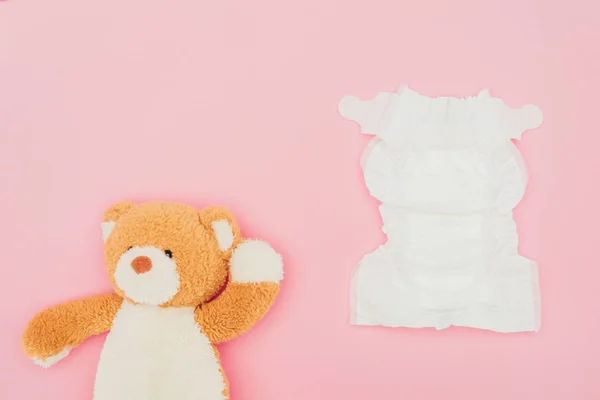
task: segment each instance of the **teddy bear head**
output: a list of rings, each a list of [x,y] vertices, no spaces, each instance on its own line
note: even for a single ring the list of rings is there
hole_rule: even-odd
[[[230,212],[224,208],[212,207],[199,211],[190,206],[176,203],[154,202],[137,205],[129,202],[122,202],[110,207],[105,213],[102,231],[105,244],[105,259],[109,277],[117,293],[134,303],[168,307],[198,306],[217,295],[227,282],[229,261],[233,248],[242,241],[239,228]]]

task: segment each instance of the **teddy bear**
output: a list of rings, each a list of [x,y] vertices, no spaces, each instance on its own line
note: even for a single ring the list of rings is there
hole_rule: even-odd
[[[93,400],[229,400],[228,382],[221,366],[216,345],[244,333],[264,316],[274,301],[283,277],[282,257],[266,242],[242,238],[239,227],[231,213],[224,207],[209,207],[200,211],[188,205],[168,202],[150,202],[137,205],[130,202],[120,202],[105,211],[102,227],[108,276],[115,293],[103,294],[64,303],[42,311],[31,320],[22,337],[24,353],[42,367],[49,367],[65,357],[88,337],[109,331],[98,363]]]

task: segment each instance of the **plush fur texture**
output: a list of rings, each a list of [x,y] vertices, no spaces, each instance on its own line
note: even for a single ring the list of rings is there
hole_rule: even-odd
[[[230,225],[228,221],[224,220],[220,220],[211,223],[217,242],[221,251],[225,251],[231,248],[233,244],[234,240],[234,234]]]
[[[258,240],[251,240],[243,243],[238,246],[232,256],[230,262],[230,272],[232,281],[240,283],[267,282],[279,283],[283,277],[283,265],[281,257],[266,243]],[[269,264],[264,260],[270,260]]]
[[[39,363],[50,363],[59,360],[55,357],[68,349],[75,347],[82,343],[87,337],[108,331],[112,325],[112,321],[121,306],[123,299],[116,294],[105,294],[84,299],[76,300],[59,305],[41,312],[30,322],[22,338],[23,348],[27,356],[34,359]]]
[[[169,301],[178,293],[180,284],[180,277],[177,271],[177,263],[161,249],[153,246],[134,246],[127,250],[118,260],[114,275],[117,286],[123,291],[124,295],[137,303],[157,306]],[[144,266],[140,270],[139,261],[143,262]]]
[[[70,352],[71,348],[67,346],[59,353],[55,355],[49,357],[44,360],[42,360],[35,356],[32,358],[35,364],[40,366],[44,368],[48,368],[67,356]]]
[[[221,374],[221,368],[210,341],[194,321],[194,307],[170,307],[164,308],[126,302],[115,318],[112,330],[106,341],[99,363],[94,392],[94,398],[99,399],[137,400],[160,399],[223,399],[226,383]],[[149,379],[155,383],[147,385]]]
[[[265,242],[244,240],[233,216],[225,208],[213,207],[200,211],[182,204],[157,202],[138,205],[124,201],[107,210],[102,225],[107,271],[116,293],[101,295],[62,304],[40,312],[29,324],[22,338],[25,354],[41,366],[49,366],[61,359],[90,336],[110,331],[99,364],[94,396],[95,400],[229,399],[227,380],[221,368],[218,353],[214,345],[231,339],[247,330],[265,315],[277,295],[283,272],[281,257]]]

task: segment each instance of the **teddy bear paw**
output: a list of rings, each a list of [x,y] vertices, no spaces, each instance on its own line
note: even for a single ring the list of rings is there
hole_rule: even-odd
[[[283,277],[283,262],[281,256],[266,242],[255,240],[249,240],[237,246],[232,254],[230,262],[230,269],[232,281],[240,283],[272,282],[279,283]]]
[[[36,356],[32,357],[32,359],[35,364],[40,366],[44,368],[48,368],[64,358],[70,353],[71,349],[70,347],[66,347],[60,352],[59,353],[49,357],[42,359]]]

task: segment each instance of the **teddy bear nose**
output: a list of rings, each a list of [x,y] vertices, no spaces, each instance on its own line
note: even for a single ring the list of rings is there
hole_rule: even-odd
[[[138,256],[131,262],[131,266],[134,271],[138,274],[140,274],[148,272],[152,267],[152,262],[150,258],[145,256]]]

